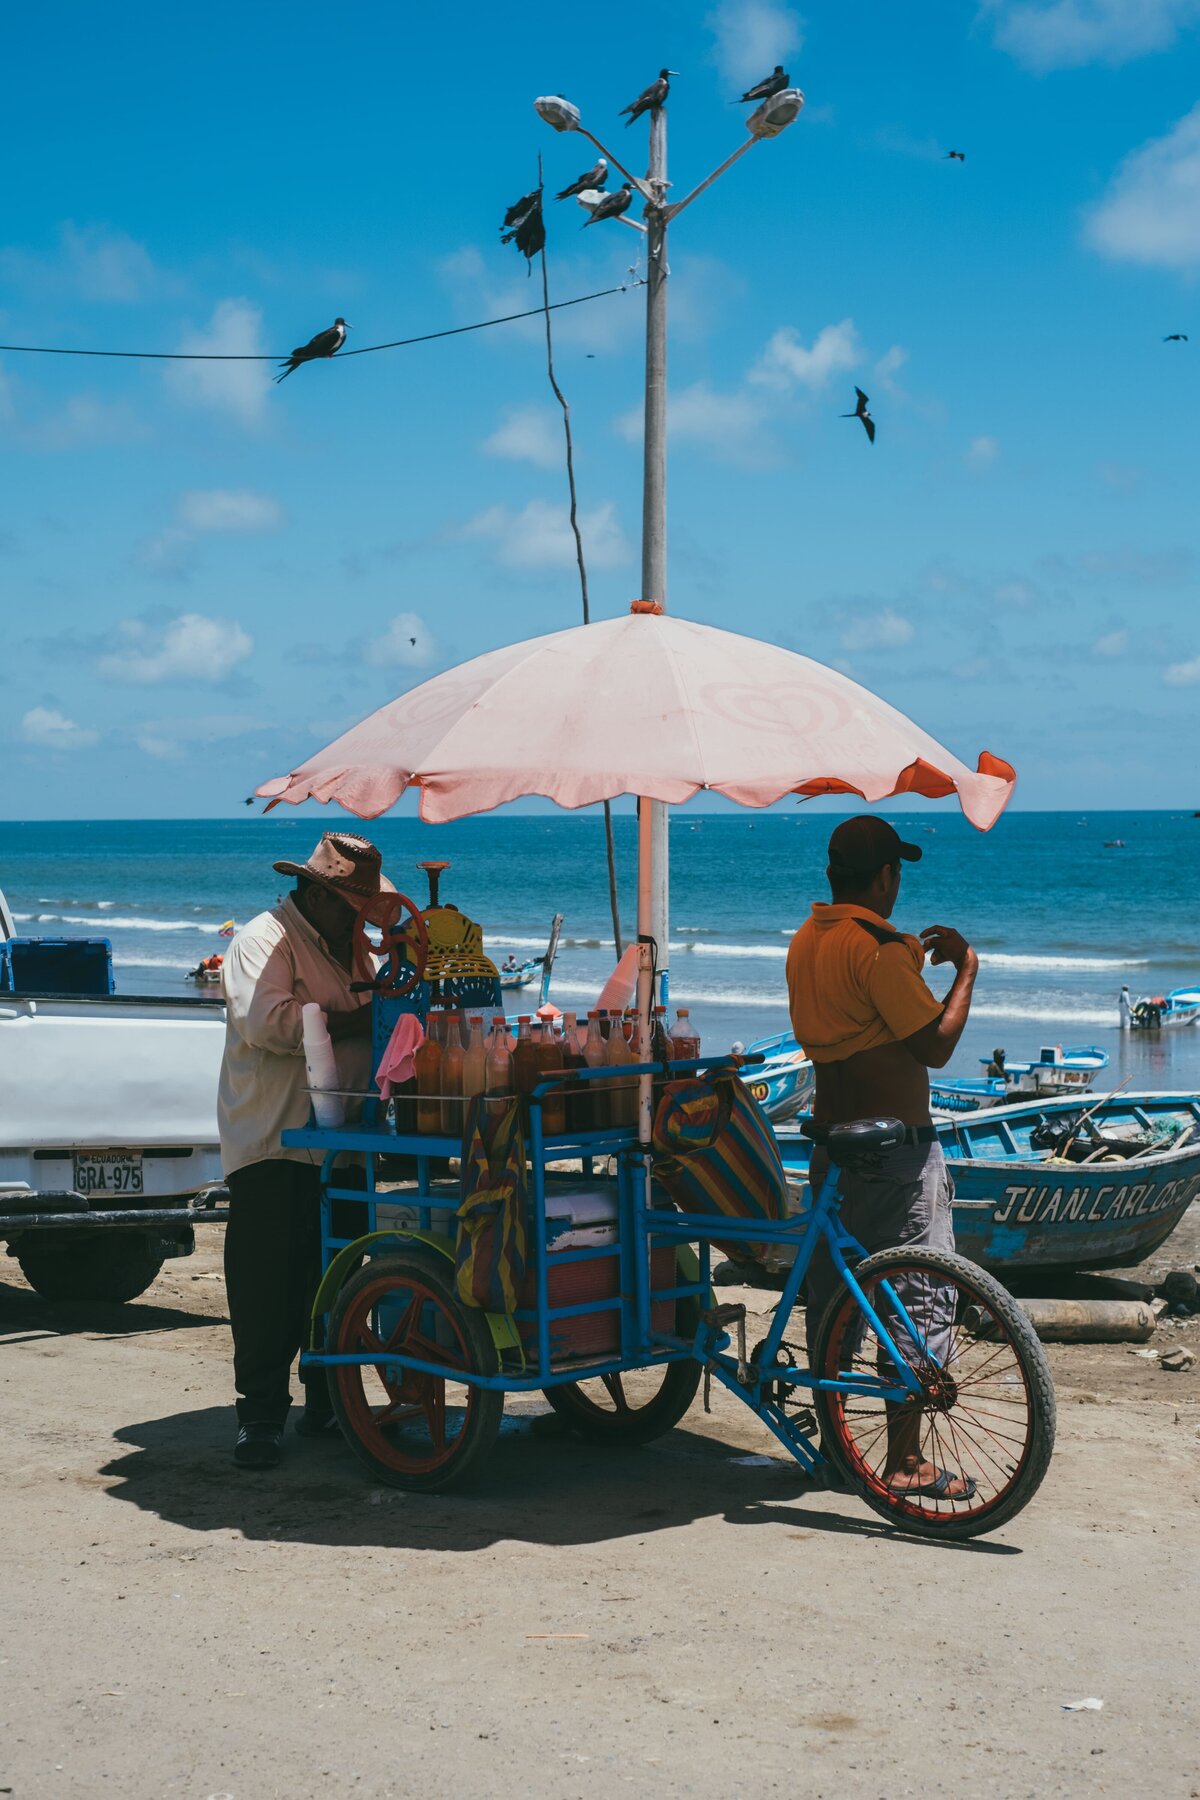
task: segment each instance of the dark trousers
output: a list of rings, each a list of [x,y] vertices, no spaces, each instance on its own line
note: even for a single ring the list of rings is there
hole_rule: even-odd
[[[320,1279],[320,1169],[289,1160],[270,1160],[242,1168],[227,1178],[230,1197],[224,1261],[227,1295],[234,1345],[234,1370],[239,1421],[284,1423],[291,1402],[290,1371],[298,1351],[308,1343],[312,1305]],[[305,1387],[306,1404],[325,1410],[329,1404],[325,1374],[319,1370]]]

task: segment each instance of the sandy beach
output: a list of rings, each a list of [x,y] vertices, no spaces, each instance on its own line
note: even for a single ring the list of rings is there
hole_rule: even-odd
[[[285,1466],[267,1478],[230,1467],[229,1342],[217,1231],[205,1227],[198,1254],[168,1265],[144,1300],[122,1307],[49,1307],[6,1268],[0,1310],[8,1478],[0,1608],[5,1619],[1,1785],[21,1800],[119,1794],[126,1800],[256,1800],[345,1792],[368,1797],[614,1794],[878,1796],[1196,1795],[1193,1571],[1200,1546],[1200,1364],[1173,1375],[1124,1346],[1049,1347],[1059,1398],[1059,1445],[1046,1483],[1029,1508],[996,1535],[957,1547],[899,1537],[853,1499],[809,1489],[751,1418],[719,1391],[668,1437],[643,1450],[605,1451],[530,1434],[541,1400],[509,1405],[504,1434],[476,1485],[458,1494],[421,1498],[374,1486],[344,1446],[289,1440]],[[1200,1209],[1195,1208],[1148,1269],[1189,1266],[1200,1257]],[[1200,1345],[1199,1318],[1159,1327],[1154,1343]],[[767,1311],[772,1296],[746,1290],[750,1311]],[[1064,1704],[1092,1697],[1104,1709],[1069,1713]]]

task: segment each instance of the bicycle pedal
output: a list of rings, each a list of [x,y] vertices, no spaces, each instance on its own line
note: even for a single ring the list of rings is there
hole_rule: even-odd
[[[701,1316],[704,1324],[715,1330],[725,1328],[728,1324],[739,1323],[744,1324],[746,1317],[746,1303],[721,1303],[703,1312]]]

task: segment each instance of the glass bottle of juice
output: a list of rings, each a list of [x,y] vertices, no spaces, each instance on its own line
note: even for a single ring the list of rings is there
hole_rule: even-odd
[[[442,1133],[447,1136],[460,1138],[463,1126],[463,1111],[462,1106],[464,1051],[462,1042],[459,1013],[451,1012],[446,1015],[445,1031],[446,1035],[442,1058]]]
[[[487,1048],[486,1069],[486,1086],[489,1094],[503,1096],[491,1110],[501,1113],[507,1105],[513,1089],[513,1066],[507,1026],[503,1018],[497,1017],[493,1022],[493,1032]]]
[[[606,1090],[607,1084],[597,1079],[582,1084],[582,1114],[581,1129],[603,1129],[612,1121]],[[607,1059],[607,1046],[601,1030],[601,1013],[594,1009],[588,1013],[588,1027],[583,1048],[584,1063],[589,1068],[603,1068]]]
[[[651,1032],[651,1053],[654,1061],[661,1062],[669,1060],[672,1054],[671,1043],[667,1026],[667,1007],[659,1005],[654,1008]]]
[[[563,1017],[562,1050],[564,1071],[568,1073],[583,1066],[583,1039],[577,1025],[577,1015],[573,1012],[564,1012]],[[564,1092],[565,1114],[565,1130],[574,1131],[582,1129],[581,1110],[581,1090],[579,1084],[569,1080]]]
[[[431,1011],[428,1016],[425,1039],[414,1055],[414,1071],[417,1084],[416,1129],[419,1134],[439,1135],[441,1128],[441,1105],[440,1098],[442,1083],[441,1014]]]
[[[672,1048],[675,1059],[680,1060],[698,1059],[700,1053],[700,1037],[691,1025],[688,1008],[678,1008],[675,1025],[671,1033]]]
[[[527,1118],[528,1108],[528,1096],[537,1082],[537,1067],[536,1052],[531,1030],[531,1015],[521,1015],[518,1020],[518,1031],[516,1045],[512,1052],[512,1078],[514,1090],[521,1097],[523,1117]]]
[[[604,1085],[610,1086],[609,1102],[611,1113],[611,1123],[615,1126],[628,1126],[636,1122],[636,1078],[625,1077]],[[623,1069],[633,1064],[635,1057],[625,1036],[620,1017],[614,1019],[606,1047],[606,1064],[613,1069]]]
[[[487,1053],[483,1033],[483,1020],[481,1015],[472,1015],[469,1019],[469,1032],[463,1060],[462,1089],[464,1104],[464,1128],[466,1108],[465,1102],[485,1090]]]
[[[560,1074],[564,1067],[563,1047],[555,1032],[552,1020],[543,1023],[540,1040],[536,1045],[538,1081],[544,1081]],[[565,1093],[561,1085],[542,1096],[542,1128],[546,1135],[562,1135],[566,1130]]]

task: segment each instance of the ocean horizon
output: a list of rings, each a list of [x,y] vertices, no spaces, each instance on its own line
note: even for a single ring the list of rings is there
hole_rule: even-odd
[[[586,1010],[611,970],[614,956],[601,815],[555,811],[482,816],[436,827],[394,814],[367,826],[328,812],[223,819],[0,822],[0,882],[21,935],[108,937],[119,991],[179,993],[199,958],[224,948],[219,927],[271,907],[288,885],[270,866],[283,856],[301,861],[324,829],[363,829],[379,844],[390,879],[421,905],[428,901],[420,860],[449,860],[441,894],[480,922],[493,960],[543,951],[554,912],[565,916],[551,997],[564,1009]],[[924,853],[906,870],[894,922],[912,932],[934,923],[953,924],[976,946],[982,962],[971,1018],[953,1069],[967,1074],[998,1045],[1014,1059],[1036,1053],[1043,1043],[1095,1043],[1109,1050],[1112,1077],[1138,1087],[1195,1087],[1200,1080],[1200,1028],[1155,1038],[1119,1033],[1116,996],[1124,983],[1140,996],[1200,980],[1200,819],[1183,810],[1007,812],[989,834],[976,833],[958,813],[927,807],[886,814]],[[787,1027],[784,963],[789,939],[815,900],[828,897],[824,874],[827,835],[850,806],[753,813],[676,809],[671,816],[670,1004],[690,1006],[706,1048],[722,1049]],[[622,811],[614,820],[625,939],[634,927],[636,820]],[[928,970],[931,987],[943,992],[950,972]]]

